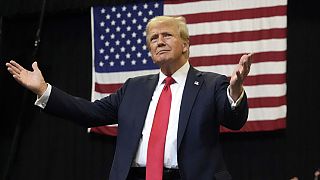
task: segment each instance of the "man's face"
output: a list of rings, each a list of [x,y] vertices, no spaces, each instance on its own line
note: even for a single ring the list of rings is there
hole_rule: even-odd
[[[153,61],[160,66],[165,64],[169,65],[173,63],[178,63],[184,59],[184,53],[186,53],[187,49],[187,44],[181,38],[179,33],[178,26],[174,24],[171,22],[160,22],[160,23],[153,25],[149,30],[149,48]]]

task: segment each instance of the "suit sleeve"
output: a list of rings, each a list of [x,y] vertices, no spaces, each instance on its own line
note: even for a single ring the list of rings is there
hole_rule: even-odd
[[[118,109],[120,105],[126,89],[129,79],[117,92],[99,100],[91,102],[83,98],[73,96],[53,86],[48,102],[44,110],[44,112],[48,113],[55,116],[67,119],[86,127],[92,127],[111,124],[116,124],[118,115]]]
[[[244,95],[240,103],[236,108],[232,110],[229,100],[227,96],[227,88],[229,84],[229,82],[226,76],[220,76],[218,81],[217,82],[215,92],[216,90],[217,97],[216,95],[216,100],[218,111],[218,119],[220,120],[220,124],[226,127],[227,128],[234,130],[238,130],[242,128],[246,122],[247,121],[248,113],[248,106],[246,93],[244,91]]]

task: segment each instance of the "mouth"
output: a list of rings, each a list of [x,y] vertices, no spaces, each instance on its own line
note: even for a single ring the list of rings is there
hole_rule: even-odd
[[[158,54],[162,54],[170,51],[168,50],[161,50],[156,53],[158,56]]]

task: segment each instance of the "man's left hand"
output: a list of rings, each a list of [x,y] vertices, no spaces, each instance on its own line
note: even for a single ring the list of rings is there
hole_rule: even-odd
[[[241,94],[243,90],[243,83],[250,71],[250,67],[253,60],[253,53],[248,53],[250,54],[244,54],[240,59],[239,63],[236,67],[231,77],[230,82],[230,95],[235,102],[239,97]]]

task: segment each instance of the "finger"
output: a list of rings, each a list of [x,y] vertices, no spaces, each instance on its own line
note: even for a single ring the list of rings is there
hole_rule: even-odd
[[[10,63],[11,64],[17,68],[17,69],[21,71],[25,69],[19,64],[13,60],[11,60]]]
[[[7,69],[9,72],[10,73],[14,76],[19,76],[19,73],[14,70],[10,67],[7,68]]]
[[[16,75],[20,74],[20,70],[11,64],[10,63],[6,63],[7,69],[11,74],[18,74]]]

